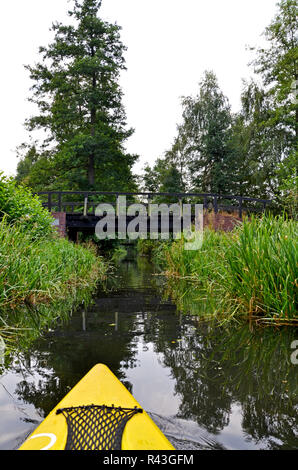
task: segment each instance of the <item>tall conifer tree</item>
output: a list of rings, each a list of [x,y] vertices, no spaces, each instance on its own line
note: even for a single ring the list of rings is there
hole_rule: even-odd
[[[125,49],[120,37],[120,27],[102,20],[97,16],[102,2],[98,0],[73,0],[73,8],[68,13],[73,23],[67,26],[60,23],[53,23],[54,40],[49,46],[40,48],[41,62],[33,66],[27,66],[33,83],[31,101],[37,105],[39,113],[27,120],[26,125],[29,131],[45,129],[47,137],[42,143],[43,151],[39,160],[29,170],[29,182],[38,180],[35,170],[42,173],[43,160],[51,160],[49,171],[51,173],[50,184],[55,187],[67,189],[100,189],[104,190],[122,187],[124,189],[134,184],[131,169],[136,157],[125,153],[124,143],[133,131],[127,128],[125,111],[122,104],[122,92],[119,85],[120,72],[125,69],[124,53]]]

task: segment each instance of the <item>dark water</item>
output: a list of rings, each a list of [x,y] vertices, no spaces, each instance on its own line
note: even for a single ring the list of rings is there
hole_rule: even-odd
[[[153,275],[153,269],[144,258],[133,262],[122,262],[109,292],[99,292],[95,304],[86,312],[81,311],[73,315],[69,323],[45,334],[25,352],[20,352],[5,358],[0,366],[0,449],[16,449],[36,426],[80,379],[97,363],[105,363],[133,394],[140,404],[151,416],[177,449],[298,449],[297,401],[297,377],[298,365],[291,364],[291,344],[297,335],[293,329],[274,330],[269,328],[252,330],[248,325],[232,323],[226,326],[200,322],[194,317],[179,314],[172,303],[161,298],[161,278]]]

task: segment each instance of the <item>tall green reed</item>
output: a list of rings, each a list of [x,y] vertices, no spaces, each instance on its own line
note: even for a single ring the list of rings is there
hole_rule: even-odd
[[[214,305],[214,314],[220,313],[229,317],[237,313],[261,318],[266,321],[278,323],[298,321],[297,308],[298,266],[298,251],[297,247],[298,233],[298,224],[293,220],[288,220],[281,216],[275,217],[269,215],[261,218],[254,217],[247,219],[230,233],[216,232],[209,229],[205,230],[202,248],[197,251],[184,251],[184,240],[161,244],[154,250],[154,260],[161,265],[170,281],[172,297],[184,304],[183,297],[189,298],[189,293],[198,299],[207,299],[210,305]],[[188,283],[181,294],[181,281]],[[179,277],[179,285],[172,280]],[[212,298],[217,300],[211,303]]]
[[[297,319],[298,311],[297,295],[298,279],[298,224],[293,220],[287,220],[282,217],[267,216],[260,219],[253,217],[250,221],[246,220],[241,227],[235,230],[231,237],[229,248],[226,253],[226,258],[228,265],[227,275],[225,279],[225,286],[231,293],[240,298],[249,314],[267,315],[276,320]]]
[[[53,235],[46,238],[32,240],[30,231],[17,224],[12,225],[3,220],[0,223],[0,329],[6,331],[35,326],[39,328],[68,313],[83,301],[88,302],[99,281],[105,278],[107,266],[103,259],[99,257],[91,246],[76,245],[66,240]]]

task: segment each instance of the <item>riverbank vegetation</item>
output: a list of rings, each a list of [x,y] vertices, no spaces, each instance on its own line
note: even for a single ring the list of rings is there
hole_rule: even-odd
[[[60,238],[53,225],[53,219],[50,215],[42,206],[38,199],[33,197],[29,190],[20,186],[16,189],[14,181],[2,177],[0,183],[0,210],[2,218],[0,222],[0,334],[23,329],[33,327],[39,330],[64,316],[83,302],[87,303],[91,301],[91,295],[100,280],[104,280],[108,265],[97,254],[92,244],[78,245],[71,243],[67,240]]]
[[[219,315],[226,319],[241,315],[272,324],[288,323],[293,324],[298,322],[298,300],[297,296],[298,278],[298,222],[281,217],[265,216],[261,218],[248,219],[229,233],[205,229],[202,248],[196,251],[185,251],[183,239],[154,245],[150,242],[142,241],[139,246],[141,253],[151,254],[152,258],[161,268],[167,277],[169,293],[185,312],[197,314],[201,312],[189,312],[187,308],[187,300],[190,294],[199,301],[204,300],[207,307],[203,315],[212,316]]]
[[[30,231],[26,231],[20,226],[9,225],[4,219],[0,225],[0,243],[1,247],[0,268],[1,275],[0,280],[0,308],[7,308],[14,309],[23,305],[31,307],[37,307],[41,304],[48,304],[59,298],[62,303],[68,295],[75,299],[77,289],[93,290],[99,278],[104,278],[105,270],[104,263],[96,254],[91,245],[87,246],[76,245],[53,234],[50,238],[33,240]]]

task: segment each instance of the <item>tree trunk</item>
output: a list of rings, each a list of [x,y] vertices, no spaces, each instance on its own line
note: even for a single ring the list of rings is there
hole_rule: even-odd
[[[92,152],[89,157],[88,174],[88,181],[90,186],[94,186],[95,182],[95,157],[94,152]],[[91,113],[91,136],[93,137],[95,136],[96,114],[96,108],[92,102]],[[92,80],[92,87],[93,91],[96,89],[97,83],[95,74],[94,73]],[[92,48],[92,56],[94,56],[94,52]]]

